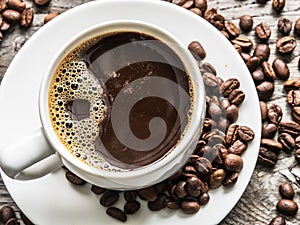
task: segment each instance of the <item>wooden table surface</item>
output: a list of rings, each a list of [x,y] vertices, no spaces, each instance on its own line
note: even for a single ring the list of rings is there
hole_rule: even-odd
[[[300,205],[300,183],[297,183],[295,175],[300,175],[300,166],[297,165],[292,154],[282,153],[276,166],[272,169],[257,165],[250,182],[242,197],[234,208],[220,224],[222,225],[237,224],[253,225],[264,224],[268,224],[273,217],[277,214],[276,209],[276,204],[280,197],[278,190],[279,185],[284,182],[292,182],[297,193],[294,200]],[[292,54],[284,56],[276,54],[275,45],[276,41],[280,35],[276,30],[278,18],[283,16],[295,22],[300,16],[300,0],[286,0],[286,4],[284,10],[279,14],[273,11],[271,5],[272,1],[267,2],[267,4],[259,4],[254,0],[208,0],[208,8],[214,7],[224,16],[226,20],[230,20],[237,24],[241,15],[246,14],[252,15],[254,20],[254,26],[261,22],[267,22],[270,26],[272,30],[272,34],[269,40],[271,51],[269,62],[272,62],[277,57],[287,60],[291,73],[291,77],[300,77],[300,72],[297,67],[297,63],[300,56],[300,37],[296,37],[298,45]],[[0,48],[0,80],[1,82],[7,68],[18,51],[28,38],[44,24],[43,20],[46,15],[51,12],[57,12],[61,13],[71,8],[84,3],[89,2],[89,0],[52,0],[50,4],[46,7],[37,7],[32,1],[25,0],[28,7],[33,7],[35,14],[34,20],[32,26],[24,29],[17,25],[12,27],[9,32],[4,35]],[[290,109],[286,102],[286,94],[283,90],[282,85],[282,81],[276,80],[275,92],[270,100],[267,104],[276,103],[282,107],[284,113],[283,120],[290,120]],[[8,193],[2,181],[0,179],[0,206],[8,204],[14,208],[19,218],[19,210]],[[287,217],[287,225],[300,224],[300,211],[295,217]],[[258,43],[253,30],[245,35],[251,38],[256,43]],[[225,208],[227,203],[222,203]]]

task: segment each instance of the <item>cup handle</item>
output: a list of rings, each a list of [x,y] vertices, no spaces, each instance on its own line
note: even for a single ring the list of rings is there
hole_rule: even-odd
[[[58,156],[54,151],[48,142],[41,127],[37,132],[1,150],[0,155],[0,166],[2,170],[5,174],[11,178],[19,180],[29,180],[41,177],[55,170],[63,165],[61,160]]]

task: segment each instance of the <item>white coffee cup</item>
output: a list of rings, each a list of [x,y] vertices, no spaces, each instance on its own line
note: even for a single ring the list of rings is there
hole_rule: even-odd
[[[186,46],[169,32],[155,25],[141,21],[129,20],[114,20],[112,21],[104,22],[88,28],[79,34],[63,46],[50,64],[44,75],[40,88],[39,97],[39,110],[42,127],[35,133],[30,135],[24,139],[15,141],[15,143],[1,150],[0,155],[0,165],[2,170],[11,178],[16,179],[28,180],[37,178],[47,174],[64,165],[71,171],[83,179],[91,183],[105,188],[121,190],[139,189],[159,182],[171,176],[183,166],[187,161],[195,148],[201,132],[205,113],[205,91],[200,71],[198,65]],[[152,35],[169,46],[179,57],[186,68],[191,79],[191,83],[194,95],[191,116],[184,135],[173,151],[165,157],[151,164],[132,170],[118,172],[114,171],[108,171],[92,167],[78,159],[71,154],[60,141],[53,129],[50,119],[48,107],[48,94],[49,88],[53,75],[62,59],[73,49],[84,41],[100,34],[104,34],[122,30],[138,32]]]

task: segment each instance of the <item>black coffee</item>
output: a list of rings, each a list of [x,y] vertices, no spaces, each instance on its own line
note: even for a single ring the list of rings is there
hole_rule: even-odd
[[[169,154],[181,139],[189,122],[189,117],[192,107],[193,91],[187,71],[177,54],[166,44],[150,35],[134,32],[116,32],[93,38],[81,44],[72,51],[62,60],[55,73],[49,91],[49,111],[54,129],[59,139],[72,154],[93,167],[108,169],[131,169],[150,164]]]

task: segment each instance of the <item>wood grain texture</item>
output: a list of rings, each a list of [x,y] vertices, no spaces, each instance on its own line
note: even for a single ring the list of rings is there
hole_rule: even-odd
[[[243,225],[255,225],[268,224],[272,218],[276,215],[276,203],[280,198],[278,188],[281,183],[291,181],[296,191],[295,201],[300,205],[300,183],[296,182],[295,176],[300,176],[300,166],[296,164],[292,154],[282,153],[276,166],[272,169],[270,169],[257,165],[247,189],[238,203],[230,213],[220,224],[223,225],[239,224]],[[270,63],[277,57],[285,59],[291,71],[291,77],[299,77],[300,73],[297,67],[297,63],[300,56],[300,37],[297,37],[297,46],[293,53],[285,56],[277,54],[275,48],[276,40],[281,36],[277,31],[277,20],[281,15],[293,21],[300,17],[300,0],[286,0],[286,5],[282,13],[278,14],[272,10],[271,1],[263,5],[258,3],[254,0],[208,0],[208,8],[214,7],[224,16],[226,20],[231,20],[238,26],[239,17],[244,14],[252,15],[254,20],[254,26],[261,22],[267,22],[273,31],[269,42],[271,50]],[[12,27],[8,33],[5,33],[3,40],[0,46],[0,80],[1,82],[7,68],[18,51],[30,36],[42,26],[45,15],[51,12],[57,12],[61,13],[71,8],[89,1],[90,0],[52,0],[49,6],[45,7],[38,7],[31,1],[25,1],[27,5],[34,8],[35,16],[32,26],[24,29],[17,26]],[[290,120],[290,109],[286,102],[286,94],[282,87],[282,81],[276,80],[276,84],[275,93],[267,104],[276,103],[281,106],[284,112],[283,120]],[[1,179],[0,181],[0,207],[7,204],[10,205],[18,212],[19,210],[8,193]],[[295,217],[287,217],[287,225],[300,224],[300,211]],[[242,34],[251,38],[256,43],[260,42],[255,38],[254,29],[251,32]],[[226,203],[222,203],[225,207]]]

